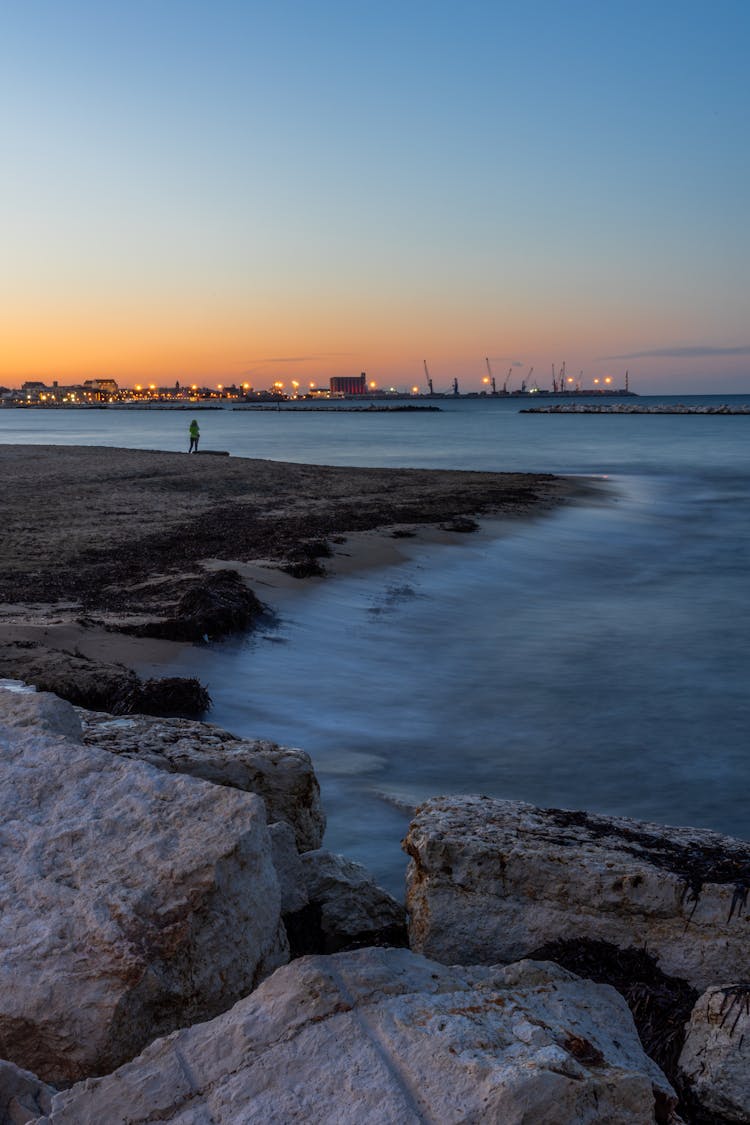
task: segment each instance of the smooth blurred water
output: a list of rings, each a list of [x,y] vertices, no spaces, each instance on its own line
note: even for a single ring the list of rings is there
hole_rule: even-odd
[[[357,415],[203,414],[200,418],[206,444],[244,454],[314,462],[537,470],[591,474],[604,478],[599,496],[537,519],[513,522],[502,535],[462,536],[456,545],[423,549],[402,565],[310,585],[288,604],[277,628],[186,654],[174,671],[197,674],[208,683],[215,702],[212,720],[238,733],[263,736],[308,749],[315,761],[329,817],[326,845],[365,862],[395,893],[402,889],[405,858],[399,848],[411,805],[432,794],[474,792],[713,828],[748,837],[748,665],[750,509],[750,417],[519,415],[518,405],[463,401],[434,414]],[[120,419],[104,412],[73,416],[63,435],[52,414],[23,414],[19,436],[9,437],[7,411],[0,411],[1,440],[90,442],[150,447],[172,424],[185,431],[190,417],[141,413]]]
[[[519,413],[528,400],[478,399],[438,400],[440,411],[378,412],[343,410],[335,401],[320,409],[202,409],[103,409],[52,410],[0,409],[0,442],[98,445],[179,451],[188,449],[188,424],[193,415],[200,421],[201,447],[228,450],[232,455],[308,463],[586,473],[651,472],[694,466],[697,451],[711,448],[711,462],[731,466],[736,446],[746,447],[748,416],[602,415],[539,415]],[[750,396],[692,396],[681,402],[749,402]],[[669,397],[630,399],[634,402],[669,402]]]

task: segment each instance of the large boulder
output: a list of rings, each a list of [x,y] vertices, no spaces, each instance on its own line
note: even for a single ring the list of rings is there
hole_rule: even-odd
[[[581,980],[552,964],[524,962],[505,968],[448,968],[401,949],[368,949],[351,953],[301,959],[278,971],[230,1011],[207,1024],[182,1030],[147,1047],[141,1056],[112,1074],[56,1094],[50,1114],[37,1125],[136,1125],[157,1121],[165,1125],[244,1125],[254,1121],[277,1125],[298,1121],[318,1125],[407,1125],[425,1122],[501,1122],[505,1125],[627,1125],[669,1121],[676,1098],[658,1067],[644,1054],[624,1000],[611,988]]]
[[[688,1026],[686,1040],[679,1059],[680,1078],[705,1114],[711,1115],[711,1121],[750,1123],[750,983],[713,987],[700,997],[693,1010]]]
[[[269,822],[285,821],[293,826],[299,852],[320,847],[325,829],[325,816],[321,806],[319,785],[308,754],[303,750],[279,746],[272,741],[240,738],[214,725],[183,719],[156,719],[141,714],[114,719],[112,715],[80,710],[86,743],[117,754],[138,758],[164,770],[192,775],[213,783],[256,793],[266,801]]]
[[[370,872],[361,864],[324,849],[318,849],[300,855],[302,883],[307,901],[293,913],[287,913],[284,920],[289,938],[292,956],[316,953],[334,953],[364,946],[379,945],[404,946],[408,944],[405,909],[386,891],[377,885]]]
[[[230,1006],[288,957],[263,801],[254,795],[164,771],[68,738],[77,719],[72,707],[41,694],[0,693],[0,1055],[56,1084],[110,1071],[157,1036],[185,1023],[211,1017]],[[36,706],[41,722],[30,721]]]
[[[750,879],[750,844],[707,831],[662,827],[633,820],[534,807],[523,803],[471,796],[432,799],[418,809],[403,845],[411,858],[406,878],[411,947],[443,962],[478,963],[508,962],[532,955],[560,939],[600,941],[622,950],[645,948],[662,972],[700,989],[727,979],[750,979],[750,918],[743,907]]]

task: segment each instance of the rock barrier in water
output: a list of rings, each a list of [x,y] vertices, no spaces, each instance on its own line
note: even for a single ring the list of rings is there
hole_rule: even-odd
[[[565,403],[546,406],[524,408],[518,412],[528,414],[559,414],[670,414],[691,415],[695,414],[708,415],[750,415],[750,405],[732,405],[724,404],[715,406],[682,404],[656,404],[650,405],[622,403],[609,404],[587,403]]]

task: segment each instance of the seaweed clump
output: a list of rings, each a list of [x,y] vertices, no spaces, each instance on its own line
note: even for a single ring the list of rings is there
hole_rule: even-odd
[[[577,827],[585,829],[593,838],[617,838],[622,850],[638,859],[646,859],[656,867],[674,874],[685,883],[683,897],[696,906],[705,883],[729,884],[735,887],[727,921],[741,916],[746,907],[750,885],[750,847],[739,844],[733,847],[722,844],[701,843],[681,844],[672,839],[581,811],[546,809],[544,814],[560,827]],[[579,838],[559,839],[557,843],[579,845]]]
[[[653,957],[642,949],[629,948],[624,950],[604,941],[585,939],[563,940],[545,944],[528,955],[533,960],[551,960],[582,977],[613,986],[625,999],[630,1009],[645,1051],[661,1068],[673,1084],[677,1075],[677,1063],[685,1038],[685,1027],[698,997],[698,992],[681,979],[667,975],[659,969]]]
[[[331,557],[332,550],[329,542],[325,538],[298,543],[288,553],[288,563],[282,567],[285,572],[296,578],[302,578],[325,575],[326,571],[324,566],[320,563],[319,559]]]
[[[132,625],[118,625],[118,630],[132,635],[198,643],[244,630],[265,612],[265,608],[235,570],[223,569],[208,573],[187,585],[177,603],[163,619]]]
[[[206,688],[196,678],[170,677],[143,681],[133,670],[119,663],[107,663],[92,659],[80,652],[46,647],[36,642],[19,641],[0,647],[0,676],[22,681],[42,692],[51,692],[74,705],[90,710],[117,715],[140,713],[163,717],[200,718],[211,707],[211,698]]]

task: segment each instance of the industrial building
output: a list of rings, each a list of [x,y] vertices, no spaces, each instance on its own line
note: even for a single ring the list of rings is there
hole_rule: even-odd
[[[358,377],[348,376],[334,376],[330,378],[330,391],[331,395],[365,395],[367,392],[367,384],[366,375],[363,371]]]

